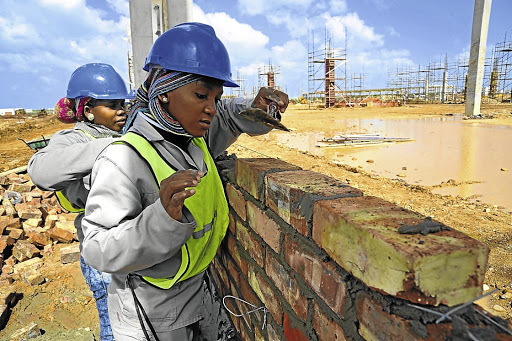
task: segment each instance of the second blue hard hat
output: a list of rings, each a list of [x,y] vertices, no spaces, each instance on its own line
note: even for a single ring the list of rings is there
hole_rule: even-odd
[[[97,99],[130,99],[134,97],[127,89],[126,85],[123,79],[115,70],[111,65],[103,63],[90,63],[81,66],[74,71],[69,80],[66,98],[72,98],[91,97]]]
[[[177,25],[162,34],[154,43],[145,61],[144,71],[149,71],[152,67],[159,66],[167,70],[186,72],[205,76],[224,81],[224,86],[231,87],[239,87],[231,78],[231,69],[229,55],[224,45],[216,35],[214,30],[211,26],[200,23],[190,22]]]

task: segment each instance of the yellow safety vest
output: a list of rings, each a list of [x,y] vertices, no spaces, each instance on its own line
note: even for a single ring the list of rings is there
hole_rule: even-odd
[[[207,173],[196,187],[196,193],[185,200],[184,205],[192,213],[197,225],[192,235],[182,247],[181,252],[182,259],[180,267],[174,276],[163,278],[142,277],[144,281],[161,289],[169,289],[177,282],[185,280],[205,271],[215,256],[218,248],[225,235],[229,221],[228,215],[229,211],[222,184],[214,162],[203,138],[194,138],[191,142],[201,149],[203,153],[203,159],[207,167]],[[120,140],[113,143],[126,143],[132,146],[146,161],[153,172],[157,187],[160,188],[160,182],[176,172],[160,156],[154,148],[145,138],[129,131]]]
[[[74,213],[81,213],[85,211],[85,208],[76,207],[66,198],[62,192],[63,191],[56,191],[54,192],[58,201],[61,206],[62,207],[68,211]],[[79,129],[76,129],[91,138],[91,140],[95,139],[95,137],[89,133],[83,130]]]

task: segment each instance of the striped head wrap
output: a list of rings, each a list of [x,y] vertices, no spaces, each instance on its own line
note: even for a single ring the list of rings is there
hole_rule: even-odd
[[[56,116],[61,122],[68,123],[74,123],[80,121],[84,121],[84,108],[87,103],[91,98],[89,97],[84,97],[77,100],[64,97],[59,100],[56,104],[54,108],[54,112]]]
[[[135,99],[128,116],[123,132],[128,130],[136,116],[140,114],[152,124],[157,127],[169,132],[179,135],[191,137],[174,117],[163,108],[157,96],[168,92],[190,83],[195,82],[204,76],[184,72],[170,71],[160,68],[153,68],[150,72],[145,82],[141,85],[137,91]]]

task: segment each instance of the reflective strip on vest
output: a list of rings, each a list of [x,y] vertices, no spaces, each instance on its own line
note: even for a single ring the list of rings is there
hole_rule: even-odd
[[[85,208],[75,207],[65,196],[62,192],[63,191],[56,191],[54,192],[61,207],[72,213],[81,213],[85,211]],[[85,131],[80,129],[76,129],[81,132],[87,136],[92,140],[96,138],[88,132]]]
[[[182,260],[178,272],[169,278],[160,278],[142,277],[146,282],[162,289],[169,289],[177,282],[185,280],[205,271],[215,256],[218,248],[226,232],[229,221],[228,215],[229,211],[222,184],[214,162],[203,138],[194,138],[191,142],[203,151],[203,158],[208,170],[196,187],[196,193],[185,200],[184,205],[192,214],[197,224],[193,233],[181,249]],[[160,183],[175,172],[160,156],[149,142],[144,138],[134,133],[129,132],[122,137],[120,142],[128,143],[137,150],[148,163],[156,177],[158,189],[160,187]]]

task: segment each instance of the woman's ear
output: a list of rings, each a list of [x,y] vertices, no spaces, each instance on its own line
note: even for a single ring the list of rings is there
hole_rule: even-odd
[[[161,94],[157,95],[157,96],[161,102],[166,103],[168,103],[168,99],[167,94]]]
[[[84,116],[91,122],[95,121],[94,120],[94,114],[92,112],[92,108],[90,106],[86,105],[85,105],[83,109],[84,113]]]

